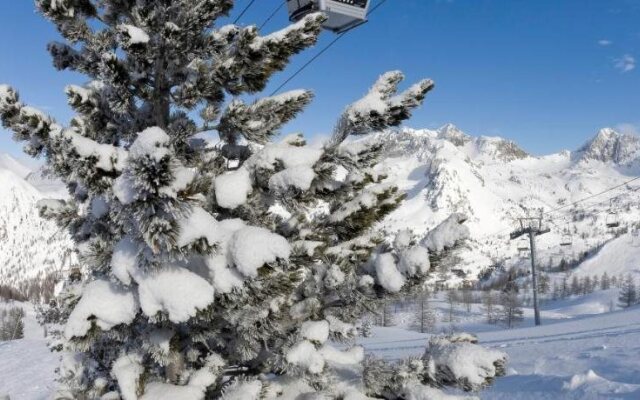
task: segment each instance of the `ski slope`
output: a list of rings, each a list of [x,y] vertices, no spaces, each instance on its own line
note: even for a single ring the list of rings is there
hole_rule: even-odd
[[[542,310],[542,326],[534,328],[532,309],[525,308],[525,319],[519,328],[508,330],[498,325],[485,324],[481,305],[473,304],[470,314],[461,304],[456,306],[453,330],[475,332],[483,346],[498,348],[509,355],[508,374],[496,380],[493,386],[479,393],[482,399],[511,399],[515,400],[552,399],[640,399],[640,364],[637,357],[640,352],[640,306],[624,310],[616,310],[615,301],[618,294],[617,288],[590,294],[546,303]],[[55,371],[59,356],[49,352],[42,334],[42,328],[36,324],[32,307],[27,308],[26,339],[0,343],[0,396],[8,394],[12,400],[43,400],[49,398],[55,387]],[[409,330],[409,317],[399,312],[396,327],[373,327],[373,337],[358,338],[357,342],[364,347],[366,352],[390,361],[422,356],[429,335]],[[439,319],[438,331],[447,331],[453,327],[446,321],[447,306],[442,291],[439,297],[430,301]]]
[[[590,276],[601,275],[605,272],[611,276],[616,275],[622,276],[628,274],[635,275],[636,278],[640,277],[640,237],[633,234],[625,234],[609,242],[596,254],[592,257],[584,261],[574,272],[579,276]]]
[[[482,399],[526,400],[541,399],[640,399],[640,363],[637,358],[640,353],[640,307],[612,312],[602,313],[617,294],[615,289],[577,298],[551,302],[542,311],[543,325],[538,327],[532,326],[532,309],[525,309],[525,320],[521,328],[506,330],[496,326],[483,324],[481,313],[476,304],[473,314],[456,324],[457,328],[476,333],[482,345],[501,349],[509,355],[508,375],[496,380],[494,385],[479,394]],[[401,327],[375,327],[373,337],[360,339],[359,344],[363,345],[368,353],[390,360],[422,355],[429,335],[405,330]],[[434,306],[439,313],[443,312],[444,303],[436,301]]]

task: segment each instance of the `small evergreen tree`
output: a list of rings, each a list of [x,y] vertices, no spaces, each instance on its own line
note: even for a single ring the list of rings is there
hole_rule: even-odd
[[[497,301],[495,296],[491,290],[487,290],[482,293],[482,304],[483,310],[485,314],[487,323],[492,324],[496,323],[497,317]]]
[[[586,276],[582,279],[581,288],[581,293],[582,295],[586,295],[592,292],[592,281],[590,276]]]
[[[538,275],[538,293],[543,294],[545,294],[549,293],[550,289],[550,279],[548,275],[548,274],[541,272]]]
[[[2,309],[0,312],[0,341],[4,341],[20,339],[24,337],[24,319],[25,313],[22,307],[10,307],[7,309]]]
[[[473,293],[469,284],[468,283],[464,285],[463,286],[461,293],[461,298],[462,302],[465,306],[467,313],[471,313],[471,306],[474,300]]]
[[[364,318],[361,324],[361,336],[366,338],[371,337],[373,333],[372,330],[372,322],[371,318],[367,317],[365,318]]]
[[[396,325],[394,312],[391,303],[388,301],[382,301],[379,314],[380,316],[380,326],[387,327],[395,326]]]
[[[447,290],[445,298],[447,303],[448,316],[448,320],[446,321],[452,324],[455,322],[455,307],[458,302],[458,296],[456,291],[452,290]]]
[[[54,174],[65,183],[71,196],[66,200],[44,200],[39,203],[41,215],[54,220],[72,234],[81,266],[57,299],[62,330],[62,347],[69,352],[60,368],[61,385],[55,399],[165,399],[170,397],[192,400],[220,398],[257,399],[273,381],[296,382],[307,391],[300,396],[344,397],[328,359],[331,348],[327,341],[354,339],[356,322],[374,303],[423,284],[430,272],[429,253],[439,254],[469,236],[458,215],[450,217],[421,241],[390,247],[372,226],[399,206],[405,195],[373,169],[384,148],[384,143],[364,139],[345,144],[346,139],[397,126],[409,117],[433,87],[433,81],[423,80],[399,93],[403,75],[396,71],[383,74],[364,97],[347,107],[338,119],[331,137],[321,148],[310,148],[299,134],[276,140],[280,129],[311,102],[313,94],[303,89],[256,99],[274,73],[284,70],[291,57],[317,42],[325,16],[317,12],[278,32],[261,36],[256,27],[215,24],[232,9],[232,0],[36,0],[39,11],[54,23],[65,41],[48,45],[56,68],[85,74],[90,80],[85,86],[67,86],[68,102],[77,114],[63,127],[46,114],[22,103],[16,90],[0,85],[0,118],[29,155],[43,158]],[[198,136],[204,132],[217,133],[220,145],[211,147]],[[358,364],[361,351],[344,354]],[[335,172],[346,171],[346,179]]]
[[[609,276],[606,271],[605,271],[602,275],[600,282],[600,289],[602,290],[606,290],[610,289],[611,283]]]
[[[567,275],[564,275],[561,284],[560,293],[560,297],[563,299],[570,295],[570,290],[568,282],[568,278]]]
[[[618,287],[620,279],[616,275],[612,275],[610,279],[610,285],[613,287]]]
[[[431,305],[429,299],[429,293],[424,293],[419,296],[412,322],[413,329],[421,333],[429,333],[434,332],[436,326],[437,320],[436,314]]]
[[[500,307],[498,319],[509,329],[519,323],[523,320],[523,316],[522,303],[518,295],[515,291],[506,291],[501,293],[500,298]]]
[[[637,303],[638,299],[637,292],[637,288],[634,280],[631,274],[627,274],[623,280],[620,288],[618,300],[619,306],[623,308],[627,308]]]
[[[569,290],[571,295],[577,295],[581,294],[582,290],[582,286],[580,281],[578,277],[575,275],[573,275],[570,286],[570,290]]]

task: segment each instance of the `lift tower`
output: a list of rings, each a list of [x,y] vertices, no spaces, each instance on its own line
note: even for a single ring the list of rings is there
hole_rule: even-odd
[[[550,231],[550,229],[543,227],[542,211],[539,217],[527,217],[518,219],[520,227],[509,235],[512,240],[516,239],[523,235],[527,234],[529,235],[531,259],[531,269],[533,293],[534,312],[535,324],[537,326],[541,324],[540,319],[540,315],[538,301],[537,275],[536,268],[536,246],[535,237],[541,235]]]

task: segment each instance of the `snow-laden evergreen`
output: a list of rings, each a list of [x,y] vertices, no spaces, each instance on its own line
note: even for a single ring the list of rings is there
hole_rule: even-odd
[[[65,91],[76,116],[64,127],[44,113],[22,103],[15,89],[0,85],[0,117],[29,155],[44,158],[53,172],[68,186],[69,199],[39,202],[41,214],[68,229],[75,242],[83,274],[70,277],[58,301],[63,322],[64,351],[57,399],[228,399],[289,398],[302,394],[356,399],[380,395],[363,381],[348,379],[340,372],[345,365],[357,372],[364,356],[361,348],[336,349],[331,343],[351,340],[356,334],[354,323],[378,298],[419,286],[430,272],[429,251],[441,252],[468,235],[458,216],[446,221],[431,237],[396,241],[394,246],[373,225],[398,206],[405,195],[372,170],[382,147],[375,145],[343,146],[350,136],[363,135],[401,124],[422,102],[434,83],[425,79],[400,92],[401,72],[384,73],[365,96],[348,107],[338,119],[333,135],[322,148],[309,148],[300,134],[276,140],[280,128],[294,117],[313,99],[310,91],[298,90],[247,102],[243,100],[262,91],[273,74],[284,69],[291,56],[316,43],[325,15],[315,13],[280,31],[262,37],[255,26],[215,25],[233,7],[231,0],[37,0],[39,11],[54,23],[65,40],[48,46],[56,68],[83,73],[91,80],[84,86],[69,85]],[[427,382],[426,374],[416,374],[402,386],[388,386],[400,390]],[[216,131],[222,143],[211,148],[197,134]],[[388,370],[392,381],[404,375],[404,364]],[[385,397],[402,395],[385,389]]]

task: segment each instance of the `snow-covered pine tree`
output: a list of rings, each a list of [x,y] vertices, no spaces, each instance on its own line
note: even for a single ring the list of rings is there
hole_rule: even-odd
[[[419,332],[423,333],[434,332],[437,322],[437,316],[431,305],[429,300],[430,294],[426,291],[419,295],[412,322],[412,327]]]
[[[496,322],[497,314],[497,304],[498,302],[494,293],[490,290],[486,290],[482,292],[482,310],[485,314],[487,323],[492,324]]]
[[[0,309],[0,341],[4,341],[20,339],[24,337],[24,319],[25,313],[23,308],[19,306],[9,306],[11,307]]]
[[[517,292],[513,290],[501,292],[500,299],[500,306],[498,320],[504,324],[507,328],[511,328],[523,320],[522,302],[518,296]]]
[[[609,276],[606,271],[602,274],[602,276],[600,280],[600,289],[602,290],[606,290],[610,289],[611,285],[611,282]]]
[[[623,308],[627,308],[637,303],[638,299],[637,289],[635,281],[631,274],[627,274],[623,280],[619,291],[619,295],[618,300],[619,306]]]
[[[69,189],[70,199],[41,201],[41,214],[68,229],[75,241],[82,270],[71,279],[58,302],[65,324],[63,334],[65,351],[57,399],[185,400],[211,398],[263,399],[316,393],[343,398],[354,392],[373,393],[366,386],[337,384],[331,362],[359,364],[363,357],[361,347],[339,352],[326,342],[352,338],[356,332],[353,323],[379,299],[421,283],[429,273],[429,250],[441,252],[469,234],[457,216],[446,220],[420,243],[403,240],[391,245],[373,226],[400,203],[405,196],[372,169],[384,145],[355,141],[343,145],[348,138],[400,125],[423,100],[434,84],[426,79],[398,94],[401,72],[385,73],[362,99],[349,106],[338,120],[332,138],[321,148],[309,148],[299,134],[275,141],[280,128],[298,114],[313,98],[309,91],[297,90],[248,102],[241,101],[262,91],[273,74],[284,69],[290,57],[315,43],[326,16],[314,13],[278,32],[262,36],[254,26],[216,25],[233,5],[231,0],[36,0],[40,12],[54,23],[66,42],[49,44],[55,68],[83,73],[90,81],[84,86],[69,85],[65,91],[76,116],[64,127],[42,112],[22,103],[15,89],[0,85],[0,118],[29,155],[42,158]],[[217,132],[221,145],[211,147],[197,135],[203,132]]]

